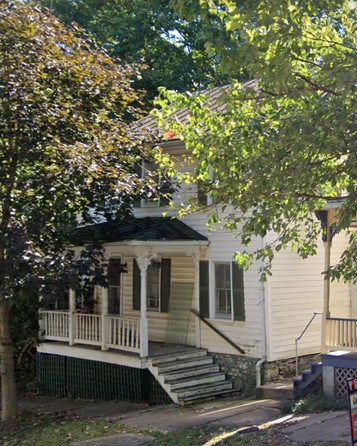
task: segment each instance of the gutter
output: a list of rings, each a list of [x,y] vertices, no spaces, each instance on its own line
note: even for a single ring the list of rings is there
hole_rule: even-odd
[[[266,358],[261,358],[256,364],[256,388],[257,388],[261,387],[262,383],[261,382],[261,373],[262,365],[266,362]]]

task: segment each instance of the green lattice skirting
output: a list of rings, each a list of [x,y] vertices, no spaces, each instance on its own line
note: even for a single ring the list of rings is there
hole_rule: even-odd
[[[148,370],[140,369],[101,362],[48,354],[39,353],[37,359],[37,371],[38,391],[40,395],[53,395],[61,397],[86,398],[104,400],[125,400],[135,402],[144,402],[152,404],[164,404],[172,401]]]

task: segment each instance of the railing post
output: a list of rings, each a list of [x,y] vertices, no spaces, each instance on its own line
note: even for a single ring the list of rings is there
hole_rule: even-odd
[[[42,309],[39,309],[39,313],[38,311],[39,317],[39,339],[43,339],[41,338],[46,334],[45,331],[45,318],[46,316]]]
[[[108,338],[109,332],[108,319],[107,314],[108,316],[108,288],[103,287],[102,290],[102,302],[101,323],[101,338],[102,336],[101,342],[102,340],[101,349],[104,350],[108,350],[108,344],[109,340]]]
[[[69,291],[69,322],[68,320],[69,328],[69,345],[73,345],[75,341],[76,320],[75,318],[76,304],[76,294],[75,290],[71,289]]]

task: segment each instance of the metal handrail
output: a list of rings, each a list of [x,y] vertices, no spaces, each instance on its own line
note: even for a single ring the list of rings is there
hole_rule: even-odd
[[[323,313],[321,312],[313,312],[313,315],[307,324],[302,332],[299,337],[295,338],[295,360],[296,374],[296,378],[299,374],[299,370],[298,355],[298,342],[302,337],[305,333],[313,321],[317,314],[318,315]]]
[[[189,310],[204,323],[217,334],[234,348],[242,354],[245,354],[245,351],[230,339],[216,327],[204,318],[197,310],[193,309]]]

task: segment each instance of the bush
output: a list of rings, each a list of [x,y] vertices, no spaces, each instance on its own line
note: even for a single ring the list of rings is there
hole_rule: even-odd
[[[329,397],[320,392],[318,393],[312,393],[305,396],[296,402],[290,403],[283,408],[283,413],[288,413],[299,414],[317,412],[332,411],[336,411],[346,409],[348,406],[347,400]]]

